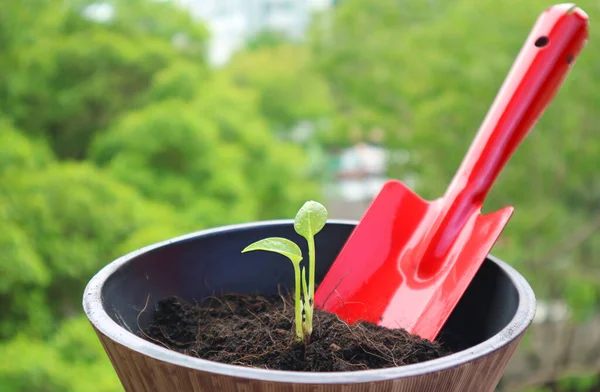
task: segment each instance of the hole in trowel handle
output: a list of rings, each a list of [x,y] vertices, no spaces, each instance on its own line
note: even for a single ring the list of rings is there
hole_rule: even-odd
[[[539,48],[545,47],[549,42],[549,38],[546,36],[540,36],[535,42],[535,46]]]

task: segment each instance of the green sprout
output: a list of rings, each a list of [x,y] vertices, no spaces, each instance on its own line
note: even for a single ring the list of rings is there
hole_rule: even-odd
[[[327,217],[327,209],[319,203],[314,201],[308,201],[299,210],[294,220],[294,228],[296,232],[307,240],[309,257],[309,279],[307,284],[305,268],[300,266],[303,259],[302,253],[297,244],[285,238],[277,237],[271,237],[253,243],[246,247],[242,252],[261,250],[274,252],[288,257],[293,264],[295,277],[295,328],[297,341],[302,341],[312,335],[313,323],[315,280],[315,249],[314,236],[322,230],[326,223]]]

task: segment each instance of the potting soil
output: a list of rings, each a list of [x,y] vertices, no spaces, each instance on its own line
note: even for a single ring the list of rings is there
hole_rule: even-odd
[[[389,329],[365,322],[349,325],[333,314],[315,309],[312,334],[309,342],[295,342],[293,302],[286,296],[238,295],[231,294],[206,300],[202,304],[186,302],[176,298],[168,298],[158,303],[158,308],[149,326],[142,334],[144,338],[184,354],[222,363],[277,370],[332,372],[387,368],[431,360],[449,354],[449,350],[439,343],[421,339],[402,329]]]

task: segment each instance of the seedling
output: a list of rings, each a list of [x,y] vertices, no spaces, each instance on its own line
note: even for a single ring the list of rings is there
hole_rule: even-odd
[[[285,238],[277,237],[271,237],[253,243],[246,247],[242,252],[261,250],[278,253],[289,258],[293,264],[295,277],[295,328],[297,341],[303,341],[309,338],[312,333],[313,325],[315,278],[315,261],[316,263],[314,237],[325,226],[328,214],[326,208],[318,202],[308,201],[299,210],[294,220],[294,228],[296,232],[307,240],[309,259],[309,279],[307,284],[305,268],[300,265],[303,258],[302,253],[297,244]]]

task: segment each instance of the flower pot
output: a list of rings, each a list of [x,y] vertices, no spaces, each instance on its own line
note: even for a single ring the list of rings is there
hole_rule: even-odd
[[[126,391],[265,392],[293,391],[330,392],[401,392],[408,391],[481,392],[494,391],[504,369],[533,318],[535,310],[535,296],[523,277],[507,264],[490,256],[484,263],[443,329],[442,336],[455,353],[438,359],[387,369],[321,373],[268,370],[223,364],[187,356],[152,343],[136,335],[148,322],[157,301],[175,295],[187,300],[197,299],[224,292],[249,293],[257,290],[263,293],[276,293],[280,284],[292,287],[294,280],[293,269],[281,256],[267,252],[239,253],[245,246],[257,240],[272,236],[286,237],[302,245],[306,242],[294,232],[292,220],[236,225],[202,231],[146,247],[119,258],[101,270],[90,282],[85,291],[83,303],[87,315],[98,335]],[[317,260],[316,281],[321,280],[355,226],[355,222],[332,220],[316,238]]]

